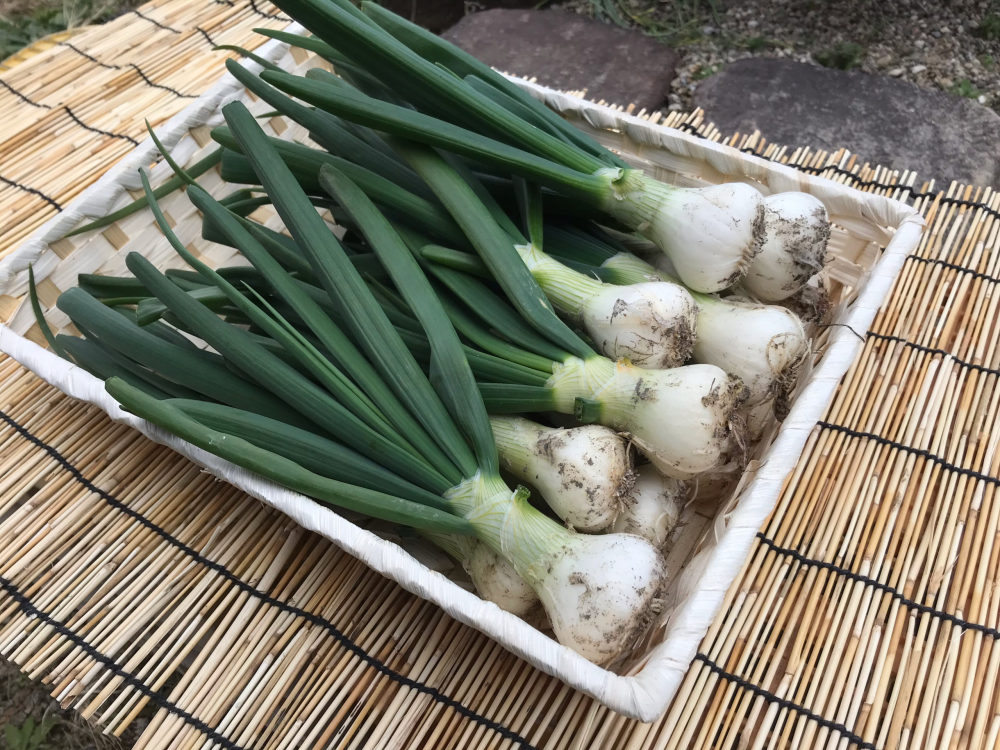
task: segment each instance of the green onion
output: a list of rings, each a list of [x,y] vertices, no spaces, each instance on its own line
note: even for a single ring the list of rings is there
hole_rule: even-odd
[[[346,175],[325,164],[320,173],[320,181],[349,213],[388,271],[424,330],[431,345],[431,378],[437,385],[436,389],[455,420],[463,427],[475,452],[479,469],[485,473],[494,474],[498,472],[498,460],[489,422],[471,371],[463,353],[459,339],[432,287],[422,272],[418,263],[388,222],[359,188]],[[463,466],[463,472],[467,477],[476,470],[471,466]]]
[[[516,113],[527,110],[535,114],[533,119],[522,115],[522,119],[537,125],[543,120],[554,135],[556,130],[561,137],[612,166],[627,167],[628,165],[582,132],[570,125],[550,109],[494,70],[456,46],[391,12],[376,3],[362,2],[363,12],[382,28],[426,60],[443,65],[457,75],[467,80],[471,76],[488,84],[525,109],[506,108]]]
[[[68,233],[66,237],[74,236],[91,230],[105,227],[115,223],[137,212],[148,205],[148,199],[144,196],[126,206],[101,218],[79,227]],[[189,175],[196,178],[220,163],[222,156],[222,149],[215,149],[214,151],[193,165],[187,170]],[[154,191],[157,198],[162,198],[178,189],[184,184],[182,180],[176,176],[169,179]]]
[[[253,377],[304,416],[353,445],[372,459],[391,466],[412,481],[439,492],[449,485],[422,460],[417,458],[417,451],[391,429],[373,409],[371,404],[328,362],[314,352],[305,351],[302,360],[341,401],[336,400],[259,345],[249,340],[246,334],[220,320],[211,312],[174,287],[143,256],[133,253],[126,257],[126,264],[175,314],[244,372],[252,373]],[[175,236],[154,202],[154,215],[171,244],[195,269],[209,277],[246,313],[255,314],[256,308],[230,284],[187,251]],[[294,353],[294,340],[285,338],[282,345]],[[268,332],[273,336],[280,333],[280,327],[270,325]],[[267,324],[265,315],[253,317],[254,322]],[[201,192],[200,188],[191,186],[192,193]]]
[[[227,68],[247,89],[273,106],[280,112],[308,129],[311,138],[332,154],[348,160],[426,199],[434,198],[420,178],[397,159],[392,158],[356,137],[338,124],[337,119],[326,113],[310,109],[296,102],[259,78],[234,61],[228,60]]]
[[[125,409],[201,449],[289,488],[334,506],[417,528],[451,534],[473,534],[473,528],[466,520],[447,512],[412,501],[322,477],[284,457],[262,449],[245,440],[209,428],[188,416],[180,409],[164,401],[158,401],[116,378],[106,381],[106,389]]]
[[[255,414],[222,405],[196,400],[173,399],[168,403],[205,426],[245,440],[263,449],[292,460],[314,473],[346,483],[377,490],[445,511],[450,510],[449,503],[440,496],[405,481],[359,453],[315,433]]]
[[[223,113],[242,150],[250,159],[286,226],[305,253],[328,294],[333,298],[357,339],[384,379],[457,467],[476,465],[471,453],[438,397],[336,240],[308,202],[304,193],[260,127],[244,106],[235,102],[224,108]]]
[[[93,332],[101,340],[119,352],[127,352],[130,358],[171,380],[217,401],[280,420],[288,411],[282,402],[266,391],[234,375],[221,364],[183,347],[170,343],[138,326],[113,310],[108,308],[79,288],[71,288],[60,296],[56,306],[70,317],[77,326]],[[178,294],[185,294],[171,284]]]

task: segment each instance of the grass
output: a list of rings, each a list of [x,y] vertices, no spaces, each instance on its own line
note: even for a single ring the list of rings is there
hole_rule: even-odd
[[[645,33],[669,44],[678,45],[693,42],[702,36],[701,28],[708,24],[720,25],[717,10],[717,0],[590,0],[592,10],[595,17],[625,28],[637,27]]]
[[[816,53],[814,57],[817,62],[825,67],[847,71],[857,66],[864,60],[865,50],[861,45],[855,43],[843,42]]]
[[[750,52],[759,52],[770,49],[775,49],[784,46],[782,43],[765,37],[757,36],[749,37],[744,40],[742,45]]]
[[[146,711],[141,719],[127,729],[122,739],[104,735],[97,728],[74,711],[61,708],[58,702],[49,695],[49,688],[30,679],[13,664],[0,657],[0,734],[5,750],[120,750],[133,746],[153,711]]]
[[[987,13],[976,27],[971,31],[974,35],[988,41],[995,41],[1000,40],[1000,16],[992,11]]]
[[[7,57],[40,38],[65,30],[107,21],[126,9],[140,5],[138,0],[0,0],[0,60]]]
[[[972,84],[970,79],[966,78],[954,84],[949,90],[950,93],[967,98],[976,99],[983,93]]]
[[[58,721],[51,716],[45,716],[40,723],[36,726],[34,719],[30,716],[20,727],[10,723],[4,726],[4,736],[8,750],[38,750],[42,748],[49,733]]]
[[[721,71],[725,67],[721,64],[716,65],[703,65],[691,76],[692,80],[698,81],[709,77]]]

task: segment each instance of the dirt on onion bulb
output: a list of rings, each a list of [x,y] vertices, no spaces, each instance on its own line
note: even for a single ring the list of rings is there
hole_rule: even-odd
[[[548,504],[559,517],[577,530],[591,532],[603,529],[612,524],[622,508],[632,483],[631,462],[626,442],[614,430],[598,425],[587,425],[566,429],[551,428],[517,416],[492,416],[490,420],[503,468],[537,488]]]
[[[765,240],[760,253],[755,257],[741,283],[752,295],[765,302],[779,302],[793,295],[803,287],[810,277],[822,270],[826,259],[827,243],[830,236],[830,226],[827,211],[823,203],[812,195],[801,192],[785,192],[765,198]]]
[[[603,354],[612,359],[628,358],[636,366],[652,369],[661,369],[679,366],[689,357],[696,333],[697,307],[689,292],[680,285],[663,282],[653,282],[622,286],[607,284],[571,269],[531,245],[520,245],[517,249],[525,263],[556,309],[577,326],[585,330]]]
[[[678,479],[685,479],[714,467],[728,444],[731,417],[749,394],[745,385],[716,366],[703,364],[689,365],[668,370],[642,370],[624,362],[572,360],[555,371],[548,384],[554,390],[556,410],[575,414],[582,422],[596,422],[630,434],[634,443],[663,473]]]
[[[653,242],[668,256],[680,279],[692,290],[708,293],[717,292],[730,286],[743,276],[760,250],[765,237],[764,200],[760,192],[744,183],[728,183],[701,188],[678,188],[644,177],[639,173],[629,173],[615,184],[615,199],[605,201],[604,210],[638,231]]]
[[[644,537],[658,549],[663,550],[680,520],[687,498],[687,489],[685,484],[677,480],[663,475],[650,463],[635,470],[636,477],[630,497],[612,527],[613,532],[634,534]]]
[[[467,516],[481,540],[504,555],[539,597],[559,642],[597,664],[606,664],[621,655],[642,635],[656,614],[666,575],[665,563],[660,553],[644,538],[629,534],[588,535],[571,532],[527,504],[527,492],[516,492],[513,497],[498,497],[495,503],[484,503]]]

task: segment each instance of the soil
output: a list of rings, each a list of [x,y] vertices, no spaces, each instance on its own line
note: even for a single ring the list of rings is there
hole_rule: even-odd
[[[0,657],[0,741],[5,749],[34,750],[122,750],[133,746],[148,723],[148,719],[140,717],[126,731],[120,739],[103,734],[92,724],[75,711],[61,708],[58,702],[50,696],[46,686],[33,681],[14,664]],[[33,724],[36,732],[44,725],[50,727],[39,744],[24,743],[23,739]]]

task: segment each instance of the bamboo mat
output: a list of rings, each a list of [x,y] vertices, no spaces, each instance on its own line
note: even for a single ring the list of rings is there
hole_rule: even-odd
[[[138,716],[150,717],[139,748],[649,748],[992,748],[1000,743],[1000,587],[1000,502],[997,497],[1000,399],[996,284],[1000,283],[1000,200],[991,191],[953,186],[942,195],[904,175],[860,165],[850,154],[787,149],[737,134],[726,142],[850,184],[916,202],[930,227],[870,331],[854,332],[867,341],[793,474],[667,715],[652,725],[626,720],[536,670],[267,507],[46,385],[8,358],[0,361],[0,652],[109,732],[119,733]],[[163,121],[218,78],[223,52],[211,52],[209,41],[253,45],[252,26],[284,24],[264,2],[162,0],[42,53],[0,77],[0,253],[9,250],[131,148],[143,131],[142,117]],[[719,141],[722,135],[698,114],[669,116],[668,123]]]

